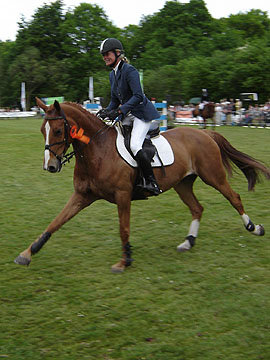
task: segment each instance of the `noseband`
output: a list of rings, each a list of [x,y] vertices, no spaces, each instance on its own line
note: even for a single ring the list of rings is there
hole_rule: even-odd
[[[65,154],[70,145],[68,141],[68,137],[70,126],[67,121],[66,117],[62,109],[61,111],[61,116],[53,117],[49,117],[45,116],[44,120],[56,120],[63,119],[64,121],[64,139],[61,141],[50,144],[45,145],[45,150],[49,150],[56,158],[59,162],[60,164],[60,168],[73,157],[75,153],[74,151],[68,154]],[[60,145],[65,143],[65,147],[63,152],[62,155],[59,155],[54,152],[51,148],[56,145]]]

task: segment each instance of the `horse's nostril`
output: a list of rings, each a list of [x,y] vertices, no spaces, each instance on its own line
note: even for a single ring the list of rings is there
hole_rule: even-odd
[[[54,173],[58,171],[58,169],[54,166],[49,166],[48,169],[49,172]]]

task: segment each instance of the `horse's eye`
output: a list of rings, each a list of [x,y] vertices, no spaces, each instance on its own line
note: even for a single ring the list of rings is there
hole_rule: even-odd
[[[53,131],[55,132],[53,132],[55,136],[59,136],[57,137],[61,136],[62,132],[62,130],[60,129],[56,130]]]

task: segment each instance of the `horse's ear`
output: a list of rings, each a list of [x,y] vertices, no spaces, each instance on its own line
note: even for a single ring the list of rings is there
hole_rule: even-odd
[[[48,108],[42,101],[42,100],[37,97],[34,99],[36,99],[36,103],[38,107],[42,109],[46,112]]]
[[[60,112],[61,110],[61,108],[59,103],[56,99],[54,102],[54,106],[57,111]]]

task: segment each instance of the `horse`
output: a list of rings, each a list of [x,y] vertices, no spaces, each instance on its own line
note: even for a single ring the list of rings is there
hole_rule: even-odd
[[[212,119],[215,127],[215,116],[214,118],[215,112],[215,105],[213,102],[209,102],[205,104],[203,109],[201,110],[199,109],[199,105],[196,105],[195,109],[193,111],[193,115],[194,117],[201,116],[203,119],[203,128],[206,129],[207,121],[207,119]]]
[[[62,210],[35,241],[15,259],[15,263],[22,265],[29,265],[33,255],[37,254],[49,239],[53,233],[83,209],[100,199],[104,199],[117,205],[120,228],[120,236],[122,244],[122,255],[120,260],[110,268],[114,272],[123,272],[133,262],[131,245],[129,241],[130,229],[130,212],[134,182],[138,169],[132,167],[121,158],[116,149],[116,129],[104,123],[99,117],[90,113],[80,105],[70,102],[60,104],[56,101],[51,106],[46,106],[40,99],[36,98],[37,105],[44,110],[45,114],[41,130],[45,140],[45,147],[43,163],[44,170],[55,173],[60,171],[63,163],[75,156],[74,179],[74,192]],[[227,175],[232,174],[233,162],[242,171],[248,181],[248,190],[253,190],[260,174],[270,179],[270,171],[264,164],[248,155],[237,150],[220,134],[214,131],[189,128],[175,128],[159,134],[167,139],[171,146],[174,154],[174,162],[168,166],[154,168],[154,174],[163,193],[172,187],[181,199],[189,208],[192,218],[187,236],[177,248],[179,252],[187,251],[194,247],[198,232],[203,210],[193,191],[193,184],[198,176],[207,184],[220,192],[238,212],[246,229],[252,234],[259,236],[265,235],[263,226],[254,224],[245,211],[239,195],[232,189],[227,180]],[[74,151],[66,153],[71,144]]]

